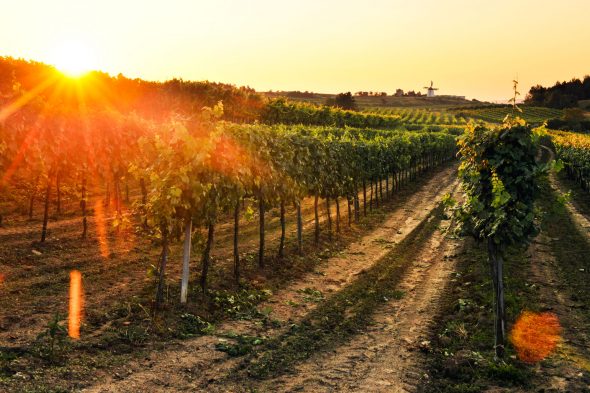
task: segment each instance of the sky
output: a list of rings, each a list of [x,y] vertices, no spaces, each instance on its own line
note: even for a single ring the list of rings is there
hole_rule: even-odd
[[[62,65],[72,61],[72,52],[78,52],[93,69],[151,80],[167,80],[175,77],[187,80],[205,80],[251,86],[257,90],[305,90],[329,93],[365,91],[419,90],[433,81],[440,94],[464,95],[470,98],[498,101],[511,97],[512,79],[518,78],[523,98],[531,85],[545,85],[590,74],[590,0],[388,0],[290,0],[168,0],[164,1],[146,0],[0,0],[0,56],[11,56]]]

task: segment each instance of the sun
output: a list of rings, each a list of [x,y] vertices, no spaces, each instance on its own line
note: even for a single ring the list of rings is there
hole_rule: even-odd
[[[73,41],[64,41],[55,47],[51,55],[50,63],[54,64],[56,68],[68,76],[73,77],[79,77],[90,71],[96,67],[96,61],[93,51],[87,46],[80,42],[71,40]]]

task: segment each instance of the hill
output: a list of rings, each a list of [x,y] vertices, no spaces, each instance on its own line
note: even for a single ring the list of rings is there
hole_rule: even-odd
[[[456,97],[448,96],[440,96],[429,98],[424,96],[420,97],[373,96],[362,96],[364,97],[354,96],[360,110],[371,108],[411,107],[434,107],[441,108],[448,107],[467,106],[482,103],[477,100],[468,100]],[[261,92],[267,97],[272,98],[285,97],[290,100],[306,102],[320,105],[324,104],[326,100],[335,98],[337,94],[313,93],[307,92],[303,93],[297,92]]]

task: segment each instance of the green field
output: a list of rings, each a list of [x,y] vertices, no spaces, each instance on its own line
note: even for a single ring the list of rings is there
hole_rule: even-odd
[[[496,107],[492,107],[473,109],[462,108],[453,110],[454,114],[458,117],[480,120],[491,123],[501,123],[508,114],[515,114],[532,124],[539,124],[549,119],[562,117],[563,111],[559,109],[540,107],[535,107],[521,106],[520,108],[523,112],[515,112],[511,106],[497,106]]]
[[[415,107],[411,108],[395,107],[397,108],[373,108],[365,109],[364,112],[385,115],[395,115],[400,116],[401,123],[408,124],[426,124],[449,125],[462,125],[466,124],[471,120],[488,122],[489,123],[502,123],[507,114],[515,114],[521,117],[529,123],[534,124],[540,124],[549,119],[555,118],[559,118],[563,116],[562,110],[550,108],[536,107],[521,107],[522,112],[515,112],[512,107],[506,106],[492,106],[483,108],[438,108],[434,107],[424,108]]]
[[[391,115],[400,116],[400,121],[404,124],[426,124],[449,125],[463,125],[467,123],[466,119],[454,113],[444,109],[428,108],[398,108],[371,108],[364,111],[367,112],[376,113],[384,115]]]
[[[395,108],[402,107],[409,108],[413,107],[426,108],[445,108],[466,106],[479,105],[483,103],[477,100],[473,101],[454,97],[444,96],[440,96],[429,98],[424,96],[420,97],[401,97],[389,96],[383,97],[373,96],[363,97],[355,96],[355,100],[360,110],[367,110],[371,108]],[[263,94],[269,98],[285,97],[291,101],[297,101],[310,103],[318,105],[324,104],[326,100],[335,98],[336,94],[313,93],[308,97],[298,97],[277,92],[264,92]]]

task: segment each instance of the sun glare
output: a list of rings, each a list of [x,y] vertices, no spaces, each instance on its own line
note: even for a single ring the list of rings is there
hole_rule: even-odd
[[[51,63],[53,63],[58,70],[71,77],[79,77],[95,68],[95,58],[93,53],[88,46],[76,41],[67,41],[69,42],[64,42],[57,46],[52,53]]]

